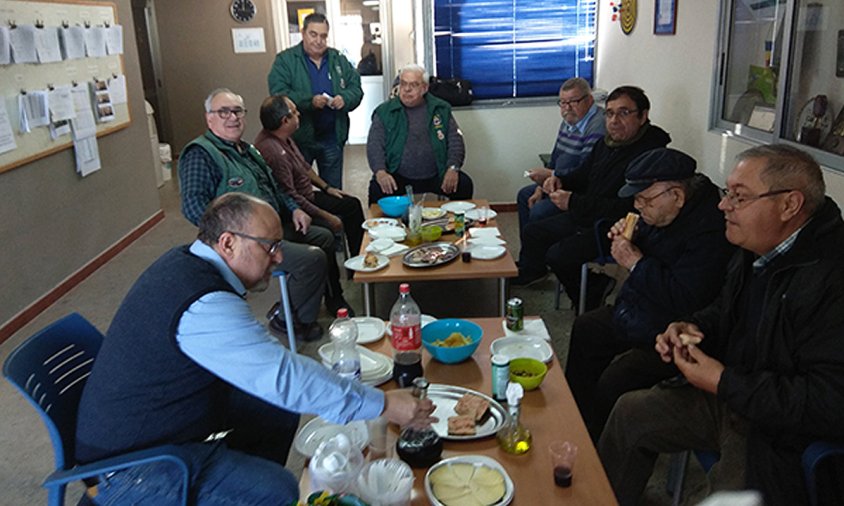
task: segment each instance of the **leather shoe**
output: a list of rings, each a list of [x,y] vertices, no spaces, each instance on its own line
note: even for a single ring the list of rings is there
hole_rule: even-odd
[[[305,342],[312,342],[321,339],[323,334],[323,330],[317,322],[309,323],[294,323],[293,328],[297,340]],[[277,317],[273,317],[269,323],[269,329],[272,334],[282,339],[288,339],[286,322]]]
[[[547,278],[547,272],[542,272],[532,273],[524,270],[520,270],[518,276],[509,280],[510,286],[520,286],[527,287],[544,280]]]
[[[325,302],[326,308],[329,313],[330,317],[336,317],[337,311],[342,308],[347,308],[350,318],[355,316],[355,312],[348,302],[344,298],[341,294],[340,296],[332,298],[326,298]]]

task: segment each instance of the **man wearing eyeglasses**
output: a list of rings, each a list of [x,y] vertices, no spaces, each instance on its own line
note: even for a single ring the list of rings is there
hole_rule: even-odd
[[[642,154],[628,166],[625,176],[626,183],[619,191],[620,198],[634,196],[634,206],[641,217],[632,239],[624,237],[625,219],[618,220],[609,231],[612,256],[628,273],[613,306],[607,306],[579,315],[573,324],[565,375],[592,438],[597,442],[612,406],[622,393],[640,388],[647,388],[678,373],[673,364],[663,364],[653,350],[654,338],[670,323],[708,305],[717,295],[723,285],[727,262],[735,249],[726,241],[723,214],[716,208],[721,197],[717,187],[705,175],[696,173],[696,161],[686,154],[669,148],[659,148]]]
[[[195,504],[295,504],[300,493],[296,477],[284,467],[298,424],[298,413],[313,413],[337,425],[384,416],[395,424],[431,420],[432,401],[415,399],[407,390],[384,391],[341,377],[309,358],[291,353],[256,320],[246,299],[247,292],[265,289],[275,267],[282,262],[282,228],[277,211],[264,200],[235,191],[214,199],[200,220],[198,238],[191,244],[174,248],[162,256],[139,277],[120,306],[110,326],[81,397],[75,446],[77,461],[89,462],[165,444],[174,445],[192,473],[187,494]],[[182,474],[171,464],[156,462],[89,479],[87,496],[96,504],[178,504]]]
[[[560,178],[578,168],[590,153],[594,145],[604,137],[606,131],[603,109],[596,105],[588,82],[584,78],[575,77],[565,81],[560,88],[558,104],[562,118],[551,157],[546,166],[528,170],[528,177],[535,183],[524,187],[517,193],[517,201],[520,233],[528,223],[555,215],[562,212],[547,196],[562,187]]]
[[[291,304],[295,318],[294,327],[297,338],[307,341],[318,340],[322,335],[322,330],[316,321],[322,296],[326,294],[326,306],[334,303],[348,305],[342,297],[342,291],[336,294],[326,291],[327,257],[335,254],[333,233],[325,228],[311,225],[311,219],[291,198],[278,188],[271,171],[258,151],[253,146],[242,140],[246,112],[242,97],[227,89],[217,89],[210,93],[205,103],[207,131],[189,143],[181,152],[178,167],[183,214],[191,223],[198,225],[203,212],[215,197],[234,191],[251,194],[268,202],[282,217],[287,239],[282,244],[284,259],[279,268],[289,273]],[[269,323],[277,334],[286,333],[285,323],[274,316]]]
[[[411,63],[399,71],[399,95],[379,105],[372,116],[372,122],[367,141],[367,159],[373,174],[369,187],[369,204],[376,202],[381,198],[398,192],[403,195],[406,185],[412,186],[415,193],[430,193],[442,195],[454,200],[471,199],[473,194],[473,181],[462,169],[465,153],[465,147],[462,133],[452,113],[450,104],[428,93],[429,76],[425,68]]]
[[[349,113],[358,107],[363,97],[360,76],[345,56],[327,44],[329,24],[324,14],[312,13],[305,17],[302,28],[302,43],[278,53],[268,76],[269,95],[283,94],[291,98],[301,113],[301,127],[293,137],[308,163],[317,162],[320,177],[334,188],[342,189],[343,177],[343,149],[348,137],[349,125]]]
[[[809,503],[800,459],[805,448],[815,440],[841,440],[844,431],[844,347],[841,340],[844,335],[844,226],[838,206],[827,196],[820,166],[809,154],[788,145],[762,145],[742,152],[727,180],[727,192],[718,204],[725,217],[727,240],[741,249],[731,258],[721,295],[710,306],[671,324],[656,339],[655,350],[665,363],[673,363],[690,383],[680,388],[654,388],[626,393],[616,402],[597,448],[620,504],[636,504],[648,480],[658,453],[692,449],[718,452],[721,458],[708,474],[712,489],[759,489],[766,505],[792,505]],[[844,463],[833,460],[826,469],[839,487]],[[842,495],[822,501],[818,504],[841,504]]]
[[[579,305],[580,265],[598,256],[598,247],[593,230],[596,221],[603,219],[612,224],[632,209],[632,199],[618,197],[617,192],[624,183],[625,170],[630,162],[644,152],[666,146],[670,141],[670,135],[649,121],[650,101],[642,89],[632,86],[621,86],[612,91],[608,97],[605,115],[606,136],[595,144],[585,161],[574,171],[560,178],[560,187],[547,196],[563,213],[528,223],[522,233],[522,246],[519,259],[519,274],[510,284],[526,286],[545,278],[548,265],[556,273],[574,307]],[[586,303],[586,309],[594,309],[602,304],[612,280],[606,276],[590,273]],[[609,247],[608,241],[604,240],[604,251]]]

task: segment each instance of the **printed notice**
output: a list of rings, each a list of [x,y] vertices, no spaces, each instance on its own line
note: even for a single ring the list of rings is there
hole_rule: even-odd
[[[106,28],[98,26],[85,29],[85,42],[86,52],[89,57],[102,57],[106,56]]]
[[[118,55],[123,54],[123,30],[121,25],[115,25],[107,28],[106,31],[106,41],[107,53],[110,55]]]
[[[0,26],[0,65],[7,65],[11,63],[11,53],[10,32],[8,26]]]
[[[12,50],[12,56],[15,63],[38,63],[35,43],[36,33],[36,29],[34,25],[18,25],[14,28],[10,29],[10,38]]]
[[[40,63],[47,63],[58,62],[62,60],[58,31],[58,27],[49,27],[39,28],[36,31],[35,45]]]
[[[60,31],[63,55],[65,60],[80,59],[85,57],[85,29],[80,26],[71,26],[73,27],[63,28]]]
[[[75,118],[76,114],[72,97],[71,96],[71,86],[60,86],[49,92],[49,100],[50,120],[54,123],[64,120],[69,120]]]
[[[98,142],[96,136],[91,136],[74,141],[74,146],[77,169],[77,172],[84,177],[100,169],[101,167],[100,157],[98,149]]]
[[[15,149],[16,147],[15,138],[10,120],[7,112],[5,100],[0,97],[0,153],[4,153]]]

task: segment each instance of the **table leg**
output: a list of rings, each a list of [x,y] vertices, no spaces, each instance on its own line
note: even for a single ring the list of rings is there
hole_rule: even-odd
[[[500,309],[500,313],[501,317],[506,316],[506,278],[501,277],[503,278],[499,278],[499,287]]]
[[[371,316],[370,283],[363,283],[364,296],[364,300],[365,312],[366,316]]]

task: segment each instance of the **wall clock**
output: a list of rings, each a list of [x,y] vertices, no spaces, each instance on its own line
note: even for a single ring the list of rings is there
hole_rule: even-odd
[[[230,11],[231,14],[234,19],[239,22],[248,22],[252,20],[256,13],[256,6],[252,0],[233,0],[231,4]]]

